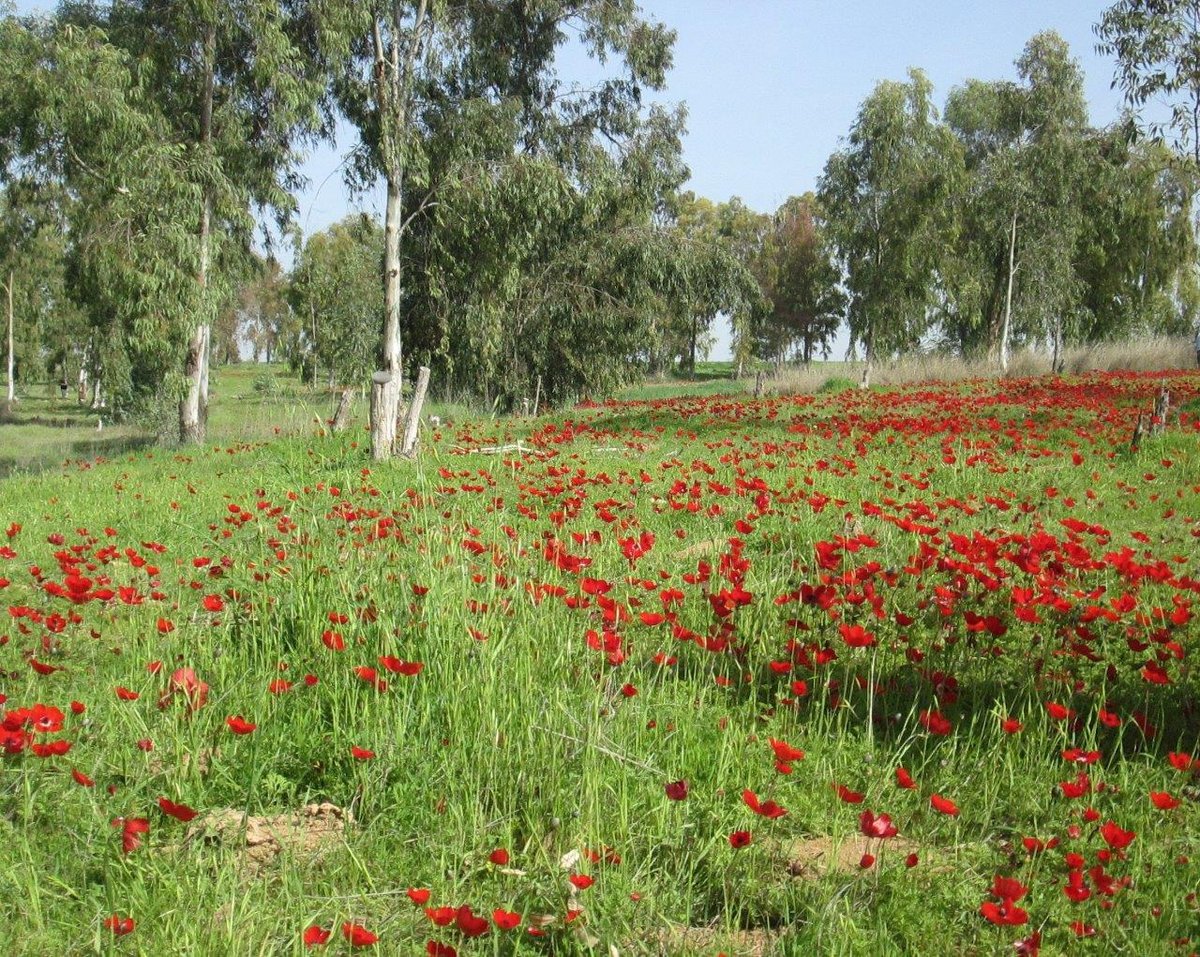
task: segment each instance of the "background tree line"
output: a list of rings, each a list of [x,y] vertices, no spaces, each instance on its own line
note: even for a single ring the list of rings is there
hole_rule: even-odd
[[[235,361],[241,353],[291,363],[308,381],[362,388],[382,369],[372,406],[373,454],[390,455],[403,383],[417,363],[430,365],[440,389],[511,407],[540,387],[550,403],[603,392],[650,372],[694,370],[718,321],[729,321],[736,363],[806,361],[829,355],[843,322],[866,367],[921,347],[992,358],[1001,372],[1017,347],[1047,348],[1058,360],[1067,344],[1189,329],[1198,311],[1194,217],[1200,64],[1191,62],[1195,4],[1122,0],[1096,26],[1101,46],[1113,53],[1131,111],[1160,94],[1174,99],[1172,118],[1158,129],[1130,114],[1108,129],[1089,124],[1080,68],[1057,34],[1034,36],[1017,61],[1017,81],[969,81],[951,91],[941,112],[922,72],[875,86],[813,192],[789,198],[771,215],[684,192],[684,110],[649,103],[648,93],[664,89],[674,35],[627,0],[409,0],[390,4],[344,0],[130,0],[123,3],[65,2],[51,18],[0,18],[0,278],[11,299],[16,380],[69,379],[120,412],[163,401],[177,406],[180,439],[203,440],[210,362]],[[342,119],[358,133],[348,168],[353,185],[384,191],[384,222],[355,215],[301,241],[294,226],[298,157]],[[558,76],[558,54],[573,42],[603,66],[603,79],[585,86]],[[253,247],[255,224],[268,216],[297,248],[291,269]]]

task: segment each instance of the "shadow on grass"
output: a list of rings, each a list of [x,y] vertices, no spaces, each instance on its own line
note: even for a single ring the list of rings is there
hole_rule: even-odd
[[[35,474],[59,467],[73,461],[104,459],[130,452],[135,452],[156,445],[156,439],[152,436],[111,436],[113,437],[77,440],[40,447],[36,453],[11,455],[0,451],[0,478],[21,474]]]

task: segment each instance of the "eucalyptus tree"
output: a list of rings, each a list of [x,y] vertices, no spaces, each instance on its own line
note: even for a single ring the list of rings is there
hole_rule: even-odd
[[[1197,183],[1196,167],[1159,141],[1130,142],[1121,125],[1091,135],[1081,198],[1084,222],[1073,257],[1082,292],[1080,338],[1087,341],[1127,339],[1146,334],[1191,336],[1200,317],[1200,293],[1196,279],[1197,241],[1191,214]]]
[[[828,356],[830,344],[842,321],[845,305],[839,274],[826,237],[819,224],[820,213],[813,193],[786,199],[771,218],[760,255],[757,273],[770,306],[757,330],[760,347],[765,356],[781,361],[794,349],[801,362],[808,365],[817,353]]]
[[[1043,31],[1030,39],[1016,65],[1023,86],[1022,111],[1029,142],[1024,158],[1029,165],[1032,201],[1028,206],[1022,297],[1024,317],[1031,334],[1041,333],[1050,339],[1053,368],[1061,369],[1065,340],[1078,331],[1081,319],[1079,278],[1074,267],[1074,254],[1084,222],[1082,187],[1086,174],[1088,118],[1082,71],[1065,41],[1054,31]]]
[[[210,159],[190,156],[169,138],[169,124],[132,74],[130,56],[109,44],[103,31],[62,20],[21,21],[5,17],[0,26],[0,174],[9,182],[16,176],[47,200],[56,197],[70,238],[65,259],[70,295],[86,312],[108,389],[117,396],[131,397],[138,383],[162,382],[180,345],[180,331],[201,306],[194,273],[185,265],[196,261],[195,232],[185,226],[195,179],[215,175]]]
[[[252,208],[273,210],[283,220],[293,211],[297,143],[318,128],[317,102],[324,92],[305,53],[306,26],[290,4],[260,0],[122,0],[106,4],[67,3],[59,14],[64,20],[102,27],[108,40],[132,56],[140,89],[151,99],[167,126],[165,137],[186,164],[185,179],[191,209],[185,217],[196,237],[194,253],[178,266],[189,270],[199,291],[198,307],[188,313],[183,350],[184,389],[178,416],[180,441],[202,442],[206,431],[211,328],[221,304],[234,293],[219,267],[223,242],[247,248],[254,225]]]
[[[505,177],[493,174],[516,157],[559,168],[569,179],[578,175],[577,165],[590,163],[597,133],[618,149],[639,127],[643,89],[661,89],[670,62],[671,32],[641,18],[633,0],[540,0],[536,3],[449,2],[445,0],[401,0],[397,1],[311,0],[308,5],[334,85],[338,106],[360,134],[353,170],[360,185],[381,177],[385,183],[384,310],[379,356],[380,374],[371,409],[372,456],[380,460],[391,456],[402,376],[402,307],[407,287],[402,249],[411,226],[431,210],[441,191],[467,178],[482,190],[487,179],[498,188]],[[616,64],[617,72],[590,88],[564,85],[555,72],[555,54],[573,36],[598,61]],[[493,135],[473,136],[497,123],[507,131],[502,150]],[[428,135],[457,129],[463,136]]]
[[[1176,147],[1200,166],[1200,0],[1120,0],[1106,9],[1094,30],[1099,40],[1097,51],[1115,56],[1117,63],[1114,85],[1121,89],[1129,106],[1139,112],[1148,102],[1161,101],[1170,107],[1170,120],[1149,122],[1148,127],[1155,139],[1164,137],[1168,129],[1174,131]]]
[[[955,220],[939,275],[944,294],[939,309],[943,333],[964,353],[986,350],[1002,372],[1007,372],[1012,340],[1027,342],[1049,338],[1061,345],[1064,320],[1078,326],[1080,287],[1073,254],[1083,228],[1082,184],[1085,179],[1091,141],[1079,67],[1064,41],[1054,32],[1043,32],[1030,39],[1017,63],[1019,82],[972,80],[950,92],[944,116],[962,146],[966,175],[954,199]]]
[[[314,384],[320,367],[327,370],[330,386],[340,382],[356,388],[370,375],[382,310],[378,292],[384,241],[382,225],[362,214],[349,216],[307,239],[288,279],[286,301],[278,305],[289,306],[298,339],[295,358],[311,368]],[[261,338],[268,344],[277,333],[275,325]]]
[[[852,344],[862,344],[865,362],[861,385],[868,387],[875,359],[916,347],[929,326],[935,291],[936,271],[948,198],[953,192],[962,167],[961,151],[951,132],[940,123],[932,99],[932,84],[921,70],[912,69],[906,82],[884,81],[863,101],[844,147],[829,158],[821,177],[817,199],[841,270],[848,299],[847,315]]]

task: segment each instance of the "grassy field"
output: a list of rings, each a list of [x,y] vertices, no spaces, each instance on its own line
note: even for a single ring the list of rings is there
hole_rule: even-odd
[[[0,713],[0,893],[7,904],[0,942],[4,954],[551,954],[1188,954],[1200,947],[1200,680],[1194,662],[1200,607],[1200,375],[1129,373],[761,398],[727,393],[586,405],[535,420],[463,420],[428,434],[419,460],[372,467],[353,434],[320,435],[307,399],[254,399],[253,383],[218,381],[212,443],[196,451],[146,448],[51,472],[0,480]],[[1130,451],[1134,420],[1151,406],[1164,374],[1181,414]]]

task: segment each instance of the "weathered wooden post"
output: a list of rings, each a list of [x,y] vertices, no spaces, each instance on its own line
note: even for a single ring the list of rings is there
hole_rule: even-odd
[[[385,370],[379,370],[372,375],[371,406],[372,442],[373,458],[377,460],[386,460],[391,450],[385,446],[386,430],[386,424],[377,411],[384,407],[385,390],[392,380],[392,372]]]
[[[417,381],[409,408],[400,453],[407,457],[414,457],[416,449],[421,411],[428,387],[430,376],[430,369],[426,366],[420,366]]]
[[[348,424],[352,407],[357,390],[352,387],[347,387],[342,390],[339,402],[331,424],[331,431],[335,433],[344,431]]]

